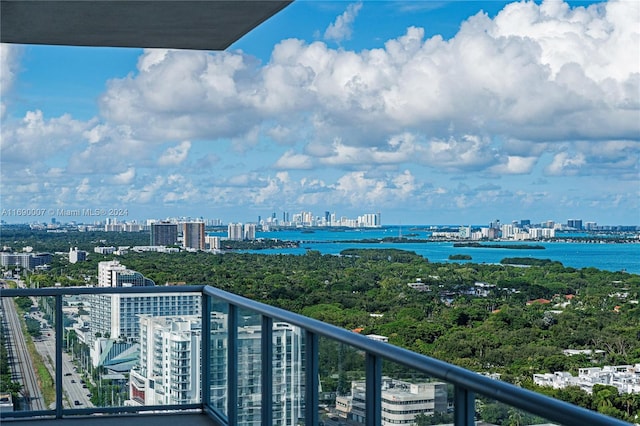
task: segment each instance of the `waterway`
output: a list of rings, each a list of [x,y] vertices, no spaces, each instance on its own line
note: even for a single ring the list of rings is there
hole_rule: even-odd
[[[346,229],[337,231],[326,229],[302,230],[285,230],[270,232],[257,232],[256,237],[300,242],[300,246],[295,248],[258,250],[249,252],[265,254],[290,254],[301,255],[310,250],[316,250],[323,254],[339,255],[342,250],[350,248],[358,248],[399,249],[414,252],[434,263],[463,262],[497,264],[505,257],[526,257],[559,261],[566,267],[583,268],[590,267],[610,271],[624,271],[640,275],[640,243],[597,243],[575,242],[499,242],[499,244],[527,244],[544,246],[544,249],[524,249],[453,247],[453,242],[392,243],[384,242],[362,242],[362,240],[402,236],[412,239],[427,240],[431,233],[421,226],[414,230],[407,227],[386,227],[375,229]],[[448,259],[451,254],[467,254],[473,258],[469,261],[453,261]],[[227,233],[209,233],[225,238]]]

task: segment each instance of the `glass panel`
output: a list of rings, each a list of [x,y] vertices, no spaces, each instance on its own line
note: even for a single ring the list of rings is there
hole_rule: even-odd
[[[543,417],[532,414],[526,411],[515,408],[490,398],[484,397],[480,395],[476,395],[476,412],[477,420],[496,425],[516,425],[520,426],[533,425],[544,425],[546,426],[557,425],[560,423],[552,423]]]
[[[175,293],[110,294],[88,295],[65,298],[64,314],[65,318],[65,344],[74,367],[66,368],[63,355],[65,400],[70,401],[72,408],[191,404],[200,402],[201,336],[201,295],[197,293]],[[82,390],[82,394],[69,394],[72,385]],[[88,402],[83,401],[82,396],[89,398]]]
[[[273,372],[272,416],[274,425],[296,425],[304,423],[305,395],[305,382],[306,378],[304,357],[305,351],[305,333],[303,329],[284,322],[273,322],[273,348],[272,352]]]
[[[215,409],[226,415],[228,414],[227,409],[227,367],[228,345],[228,333],[227,322],[229,308],[227,304],[211,297],[211,309],[210,328],[211,332],[210,341],[210,397],[209,404]]]
[[[382,425],[399,424],[434,425],[453,423],[453,385],[447,383],[385,359],[382,364],[383,374],[381,391]]]
[[[259,426],[261,422],[261,388],[262,362],[261,337],[262,333],[261,316],[252,311],[240,309],[238,313],[238,349],[237,353],[238,371],[238,395],[238,425],[254,425]]]
[[[319,341],[319,372],[321,389],[319,393],[322,412],[320,419],[328,425],[347,420],[361,421],[364,417],[364,396],[360,390],[365,383],[365,357],[363,352],[349,346],[321,337]]]
[[[3,411],[19,411],[42,410],[55,408],[54,366],[55,362],[54,348],[55,344],[55,337],[52,318],[48,312],[52,312],[53,298],[46,298],[24,297],[10,298],[2,297],[2,345],[5,350],[0,360],[3,375],[0,379]]]
[[[89,304],[84,296],[64,296],[63,301],[63,335],[62,358],[63,379],[62,383],[64,408],[91,408],[95,406],[92,400],[92,391],[98,393],[96,383],[94,379],[94,370],[91,360],[89,347],[86,343],[87,335],[89,331]],[[126,387],[119,389],[116,397],[123,401],[127,398]]]

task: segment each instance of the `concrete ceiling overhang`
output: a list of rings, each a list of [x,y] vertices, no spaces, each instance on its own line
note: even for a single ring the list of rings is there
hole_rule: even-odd
[[[163,0],[142,0],[138,1],[114,0],[74,0],[70,1],[48,0],[0,0],[0,42],[7,43],[57,45],[192,49],[205,50],[224,50],[248,32],[287,6],[292,1],[210,0],[189,1]]]

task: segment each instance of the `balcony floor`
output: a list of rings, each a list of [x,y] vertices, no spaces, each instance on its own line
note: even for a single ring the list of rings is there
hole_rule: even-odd
[[[211,426],[216,424],[212,419],[205,414],[196,413],[179,415],[171,414],[143,414],[127,416],[126,415],[82,416],[67,417],[60,419],[14,419],[16,420],[3,419],[2,423],[6,425],[25,426],[83,426],[89,424],[92,426],[172,426],[180,425],[199,426]]]

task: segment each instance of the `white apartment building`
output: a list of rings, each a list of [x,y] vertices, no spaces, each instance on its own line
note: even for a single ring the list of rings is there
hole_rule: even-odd
[[[199,294],[189,293],[183,293],[177,292],[157,294],[148,293],[142,294],[95,294],[87,295],[83,298],[89,305],[89,316],[88,333],[86,333],[86,342],[91,349],[92,365],[97,366],[100,352],[96,345],[96,339],[100,337],[124,340],[128,342],[137,342],[139,338],[139,315],[163,316],[170,315],[199,315],[201,311],[201,298]],[[98,287],[121,287],[154,286],[154,282],[138,272],[128,269],[117,261],[118,260],[99,262],[98,271]]]
[[[303,406],[304,392],[304,371],[302,362],[304,347],[301,330],[286,323],[274,322],[272,339],[273,343],[273,405],[273,425],[298,425],[304,416]],[[251,323],[251,318],[248,324],[238,328],[238,386],[239,390],[238,403],[238,424],[260,426],[261,384],[261,325]],[[226,407],[227,368],[226,361],[228,342],[227,315],[222,313],[214,313],[212,318],[211,355],[212,362],[211,385],[211,398],[215,406],[219,408]]]
[[[98,287],[121,287],[144,286],[152,286],[156,284],[151,281],[138,272],[128,269],[116,260],[107,261],[99,262],[98,267]]]
[[[369,213],[357,217],[357,223],[358,227],[368,227],[366,228],[375,227],[381,227],[380,218],[380,213],[373,214]]]
[[[211,250],[219,250],[221,246],[221,238],[218,236],[208,236],[208,234],[205,238],[205,247]]]
[[[108,247],[104,246],[100,246],[98,247],[94,247],[94,252],[96,253],[105,255],[112,254],[116,251],[116,248],[112,246]]]
[[[501,226],[501,231],[502,237],[503,239],[507,239],[512,238],[517,229],[511,224],[505,224]]]
[[[172,293],[152,294],[101,294],[87,295],[87,300],[90,305],[90,315],[89,332],[87,336],[88,343],[91,348],[96,338],[101,336],[133,342],[139,341],[139,315],[163,316],[172,315],[199,315],[201,311],[201,300],[199,294],[189,293],[181,293],[177,291]]]
[[[155,404],[178,404],[198,402],[201,397],[199,385],[201,366],[200,344],[201,340],[200,316],[187,316],[155,317],[143,315],[140,319],[141,337],[141,353],[140,366],[130,372],[130,404],[144,405]],[[301,330],[288,324],[277,322],[273,324],[273,425],[297,425],[304,416],[303,406],[304,392],[304,372],[302,362],[304,348]],[[238,424],[260,426],[261,384],[261,325],[252,325],[252,318],[242,320],[249,323],[238,328]],[[227,313],[213,312],[211,320],[211,399],[214,406],[224,410],[227,402],[227,356],[228,344]]]
[[[471,227],[469,226],[460,226],[459,229],[458,234],[458,238],[463,239],[470,239],[471,237]]]
[[[413,383],[384,377],[381,396],[382,408],[382,426],[388,426],[402,424],[412,424],[418,414],[431,415],[438,413],[447,413],[447,383],[433,382]],[[336,396],[336,409],[340,417],[358,423],[365,423],[366,389],[366,381],[353,381],[351,388],[351,394],[347,396]]]
[[[130,404],[135,405],[160,405],[196,403],[200,401],[201,391],[200,387],[201,341],[201,316],[185,316],[179,317],[140,315],[140,357],[139,366],[130,371]]]
[[[244,240],[249,240],[249,241],[257,239],[256,238],[256,225],[251,223],[249,225],[249,223],[244,225],[244,229],[243,236]]]
[[[87,252],[82,250],[78,250],[78,248],[76,247],[70,249],[68,257],[69,262],[73,264],[84,261],[87,259]]]
[[[243,228],[242,223],[229,223],[228,226],[228,239],[238,241],[242,240],[243,236]]]
[[[626,365],[580,368],[577,377],[567,372],[558,372],[533,375],[534,383],[540,386],[547,386],[559,389],[569,386],[577,386],[591,395],[594,384],[608,385],[616,387],[620,393],[640,393],[640,364],[634,365]]]

